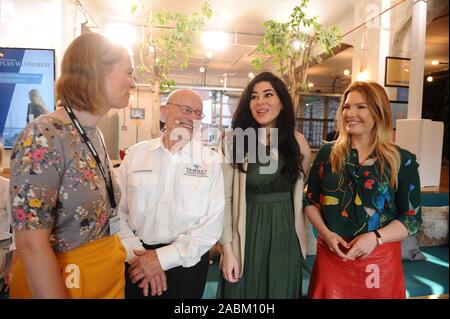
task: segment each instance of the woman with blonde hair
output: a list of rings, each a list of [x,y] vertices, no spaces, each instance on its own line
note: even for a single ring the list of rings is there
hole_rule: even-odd
[[[30,123],[21,134],[14,145],[11,158],[11,176],[10,191],[13,225],[19,258],[14,267],[10,287],[10,298],[124,298],[124,273],[125,251],[116,234],[120,228],[116,206],[120,199],[120,194],[101,134],[97,127],[99,120],[112,108],[120,109],[128,106],[130,94],[134,87],[132,62],[127,50],[122,46],[115,44],[99,33],[86,33],[75,39],[66,50],[61,65],[61,74],[56,85],[57,111],[41,116]]]
[[[29,94],[30,103],[28,104],[27,113],[27,117],[26,119],[27,123],[41,115],[49,113],[49,112],[39,92],[39,90],[35,89],[31,89],[28,94]]]
[[[418,232],[421,223],[420,186],[417,163],[415,155],[395,145],[392,139],[391,113],[389,100],[384,88],[374,82],[353,82],[345,92],[337,113],[338,135],[336,141],[323,145],[317,155],[310,172],[304,205],[306,214],[319,233],[317,252],[308,292],[309,298],[405,298],[405,290],[401,260],[401,240]]]

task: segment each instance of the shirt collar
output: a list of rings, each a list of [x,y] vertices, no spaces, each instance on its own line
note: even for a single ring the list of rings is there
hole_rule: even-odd
[[[149,143],[149,150],[152,151],[153,151],[159,148],[162,148],[162,136],[155,138],[150,140]]]
[[[149,148],[151,152],[152,151],[160,148],[160,149],[168,154],[173,155],[180,155],[189,156],[192,160],[192,157],[193,159],[195,154],[192,154],[192,151],[201,150],[202,146],[201,142],[195,139],[191,139],[184,145],[179,153],[174,154],[167,150],[164,145],[162,139],[164,135],[164,133],[160,137],[150,140],[150,144]],[[197,154],[200,155],[202,154]]]

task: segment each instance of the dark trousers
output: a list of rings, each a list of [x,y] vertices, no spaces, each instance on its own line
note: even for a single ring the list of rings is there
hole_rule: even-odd
[[[194,266],[187,268],[180,266],[165,271],[167,283],[167,290],[160,295],[151,296],[151,288],[149,285],[149,294],[146,298],[143,294],[143,289],[139,287],[139,282],[132,284],[128,273],[129,265],[127,262],[125,265],[125,299],[202,299],[203,294],[206,283],[209,264],[209,251],[202,256],[200,261]],[[165,244],[155,245],[149,245],[143,244],[144,248],[148,250],[155,249],[165,246]]]

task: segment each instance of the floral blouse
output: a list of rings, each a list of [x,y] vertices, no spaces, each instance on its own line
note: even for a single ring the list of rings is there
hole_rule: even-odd
[[[11,176],[10,189],[11,207],[14,229],[19,230],[51,229],[50,241],[55,252],[64,252],[72,250],[88,242],[100,239],[109,235],[109,218],[117,215],[117,211],[111,208],[105,181],[91,153],[72,123],[65,123],[49,115],[43,115],[30,123],[19,136],[14,146],[11,157]],[[83,127],[99,155],[107,175],[110,170],[113,181],[116,204],[120,199],[120,190],[116,182],[106,153],[103,147],[98,129],[94,127]]]
[[[405,150],[399,148],[401,159],[401,166],[398,175],[398,189],[393,189],[386,180],[381,180],[380,170],[375,159],[369,159],[360,166],[358,159],[358,153],[356,149],[352,149],[345,160],[341,179],[337,174],[332,172],[329,158],[333,143],[326,143],[319,151],[310,171],[304,206],[314,205],[320,209],[324,222],[330,230],[342,236],[352,238],[362,233],[372,231],[385,226],[390,222],[395,219],[403,223],[410,235],[417,233],[422,222],[421,215],[420,183],[418,172],[418,166],[415,155]]]

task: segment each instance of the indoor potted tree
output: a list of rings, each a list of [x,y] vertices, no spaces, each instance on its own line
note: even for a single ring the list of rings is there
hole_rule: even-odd
[[[201,8],[201,13],[196,12],[191,15],[163,10],[155,11],[142,9],[147,17],[145,25],[142,28],[142,38],[139,44],[138,50],[139,58],[139,64],[136,69],[145,82],[151,84],[152,90],[151,138],[160,136],[159,118],[160,92],[167,90],[176,83],[168,76],[170,67],[177,65],[185,69],[188,65],[189,59],[193,53],[193,46],[199,38],[200,33],[204,28],[208,19],[212,18],[212,11],[208,2],[204,2]],[[131,8],[134,13],[139,9],[136,5]]]
[[[257,47],[256,52],[268,56],[272,63],[276,65],[276,70],[284,80],[288,87],[296,111],[299,100],[300,94],[308,91],[307,80],[307,74],[310,63],[313,61],[319,62],[323,53],[328,54],[334,48],[341,44],[341,32],[336,26],[326,27],[317,22],[317,17],[308,17],[306,11],[309,0],[302,0],[300,5],[294,8],[287,22],[283,23],[275,20],[269,20],[263,23],[266,30]],[[251,61],[253,69],[257,70],[261,69],[264,62],[260,56]]]

